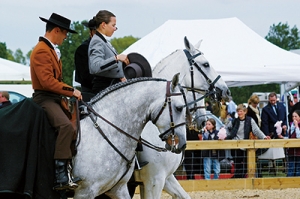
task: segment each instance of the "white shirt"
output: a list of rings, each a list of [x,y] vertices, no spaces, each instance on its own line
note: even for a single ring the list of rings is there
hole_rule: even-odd
[[[44,37],[46,39],[50,42],[54,49],[56,53],[58,60],[60,60],[61,55],[60,51],[58,47],[58,45],[53,44],[48,38]]]

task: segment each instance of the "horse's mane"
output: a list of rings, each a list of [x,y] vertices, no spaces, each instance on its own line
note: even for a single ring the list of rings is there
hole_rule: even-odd
[[[167,58],[168,58],[175,53],[183,49],[178,49],[174,51],[160,61],[156,64],[156,66],[160,64],[166,60],[167,60]],[[168,60],[168,61],[169,61],[170,60]]]
[[[129,79],[125,82],[120,82],[108,87],[105,89],[101,91],[89,101],[91,102],[89,103],[93,104],[95,103],[108,94],[117,90],[124,87],[131,85],[135,83],[146,81],[168,81],[165,79],[160,78],[144,77],[141,77],[137,78]]]

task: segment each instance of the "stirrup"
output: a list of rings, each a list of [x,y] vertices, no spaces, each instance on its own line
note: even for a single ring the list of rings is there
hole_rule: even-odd
[[[82,180],[78,177],[76,177],[74,178],[72,174],[72,168],[71,164],[67,164],[68,181],[69,182],[63,183],[61,183],[54,186],[53,189],[58,191],[61,190],[74,190],[79,187],[78,182],[79,184]]]
[[[135,166],[135,170],[140,170],[150,162],[146,161],[139,163],[138,159],[135,153],[135,159],[136,165]]]

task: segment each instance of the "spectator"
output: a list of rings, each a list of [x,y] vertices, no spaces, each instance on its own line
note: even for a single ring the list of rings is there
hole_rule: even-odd
[[[211,103],[210,101],[207,101],[205,102],[206,110],[211,112],[212,113],[213,112],[212,108]]]
[[[294,104],[297,104],[295,103],[299,102],[298,95],[296,94],[293,95]]]
[[[202,153],[204,164],[204,178],[207,180],[211,179],[211,167],[213,167],[214,175],[214,179],[218,179],[219,178],[220,170],[220,164],[219,160],[224,158],[224,150],[218,150],[212,149],[214,150],[203,150]],[[218,130],[216,130],[216,122],[213,118],[209,118],[206,122],[206,127],[205,125],[203,136],[203,140],[217,140],[219,139],[218,134]]]
[[[227,112],[228,114],[227,110],[227,106],[226,103],[224,99],[221,100],[221,105],[220,110],[221,108],[220,113],[220,120],[221,120],[223,124],[227,124],[228,123]]]
[[[250,131],[251,132],[260,139],[270,139],[270,137],[269,136],[265,136],[264,134],[259,128],[255,122],[251,117],[247,116],[246,117],[247,112],[247,108],[242,104],[239,104],[236,109],[238,116],[238,118],[236,118],[230,122],[226,125],[227,135],[226,139],[240,140],[249,139],[250,135]],[[234,152],[233,153],[233,155],[235,166],[235,173],[234,178],[244,178],[246,174],[247,170],[247,163],[246,150],[244,149],[235,149],[230,151]]]
[[[292,115],[295,110],[300,110],[300,102],[298,102],[298,98],[296,94],[296,96],[294,94],[294,103],[293,106],[291,106],[289,111],[288,120],[290,124],[293,122]],[[292,101],[293,99],[291,99],[291,101],[292,103],[293,101]],[[296,97],[296,101],[295,100]]]
[[[283,138],[282,134],[284,135],[286,134],[287,126],[286,108],[283,103],[279,102],[277,102],[277,96],[275,92],[273,92],[268,95],[269,102],[262,110],[261,118],[262,120],[261,129],[264,133],[264,134],[269,136],[273,138]],[[279,135],[276,132],[276,127],[274,127],[274,126],[277,121],[282,121],[281,125],[283,133]]]
[[[288,157],[287,172],[287,177],[300,176],[300,148],[288,148],[287,153]],[[291,125],[289,136],[290,139],[299,139],[300,137],[300,110],[296,110],[292,113],[292,117],[293,121]]]
[[[236,108],[237,106],[234,101],[233,102],[231,95],[229,98],[229,102],[227,106],[227,111],[230,116],[232,119],[235,118]]]
[[[9,93],[6,91],[0,91],[0,109],[13,104],[11,102],[9,99]]]
[[[252,118],[253,118],[256,123],[258,127],[261,127],[261,121],[260,112],[258,107],[259,101],[260,103],[259,97],[255,94],[253,95],[248,99],[247,116],[251,117]]]

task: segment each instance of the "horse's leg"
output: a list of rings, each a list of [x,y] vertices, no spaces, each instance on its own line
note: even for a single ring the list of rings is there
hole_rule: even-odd
[[[190,199],[190,197],[187,193],[182,187],[177,180],[174,175],[171,175],[166,179],[164,188],[162,188],[174,198],[172,199]]]
[[[90,199],[94,199],[97,195],[93,190],[88,188],[84,189],[83,189],[79,187],[79,188],[76,189],[74,195],[73,199],[83,199],[81,198]]]
[[[153,199],[160,198],[161,196],[162,191],[164,186],[165,180],[164,175],[162,174],[160,174],[160,176],[157,175],[150,178],[152,179],[150,180],[149,181],[150,177],[149,179],[145,181],[145,180],[143,181],[144,185],[144,191],[143,189],[144,197],[143,199]]]
[[[120,184],[122,185],[118,185],[112,188],[110,191],[106,192],[106,196],[107,195],[112,199],[131,199],[131,197],[128,191],[127,184]]]
[[[99,196],[99,192],[101,189],[101,184],[98,183],[94,181],[90,181],[90,182],[85,180],[85,181],[82,182],[76,190],[75,188],[74,198],[72,199],[94,199],[98,194]]]

